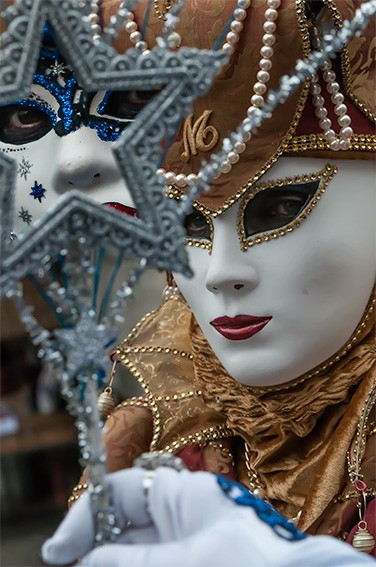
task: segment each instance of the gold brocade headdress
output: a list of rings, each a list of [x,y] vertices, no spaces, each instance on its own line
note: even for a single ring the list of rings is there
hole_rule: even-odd
[[[270,89],[277,89],[281,76],[293,73],[297,59],[306,56],[314,49],[320,49],[322,36],[328,28],[341,28],[344,20],[351,19],[363,0],[187,0],[170,43],[174,46],[195,47],[203,49],[222,49],[230,54],[230,60],[217,77],[207,95],[196,100],[192,113],[183,123],[165,158],[164,167],[166,183],[182,192],[187,184],[187,177],[198,172],[201,162],[220,149],[224,138],[256,107],[261,107]],[[373,123],[375,119],[375,102],[374,27],[371,23],[366,30],[352,39],[335,62],[328,61],[313,79],[302,86],[266,120],[246,144],[239,143],[235,150],[230,152],[221,167],[222,173],[212,183],[212,190],[199,198],[200,207],[218,215],[242,195],[282,154],[327,157],[328,152],[338,158],[372,158],[375,140]],[[154,10],[148,11],[148,2],[143,0],[134,11],[134,19],[125,24],[127,32],[119,37],[118,48],[123,49],[135,45],[142,49],[153,48],[171,3],[154,1]],[[107,0],[103,5],[104,21],[117,11],[119,0]],[[143,35],[138,31],[145,28]]]

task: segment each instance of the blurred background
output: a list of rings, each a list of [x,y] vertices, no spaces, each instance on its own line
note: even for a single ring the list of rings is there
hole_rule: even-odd
[[[36,350],[18,319],[18,314],[11,300],[5,298],[0,302],[1,360],[0,414],[1,478],[1,539],[0,564],[5,567],[11,566],[28,567],[43,565],[39,554],[41,545],[52,533],[62,519],[67,509],[67,501],[81,474],[76,430],[73,419],[65,409],[65,403],[60,394],[57,379],[42,366]],[[125,337],[137,321],[147,312],[159,305],[165,276],[149,269],[143,276],[130,303],[125,323],[119,333],[119,342]],[[25,294],[28,303],[35,305],[35,314],[44,327],[50,329],[56,328],[56,319],[39,294],[26,283]],[[118,364],[114,387],[116,402],[140,393],[140,388],[134,378]]]

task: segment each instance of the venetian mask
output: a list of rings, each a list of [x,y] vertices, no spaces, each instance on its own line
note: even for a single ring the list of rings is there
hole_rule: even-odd
[[[81,89],[73,72],[65,63],[47,28],[44,38],[44,42],[29,97],[0,108],[0,149],[16,159],[18,166],[14,224],[13,229],[17,235],[23,232],[49,209],[61,195],[70,190],[75,189],[101,203],[109,203],[116,208],[133,215],[132,200],[123,180],[112,152],[110,142],[116,141],[126,127],[143,107],[153,93],[105,91],[107,92],[86,93]]]
[[[226,211],[215,217],[194,210],[185,218],[191,263],[195,275],[191,281],[175,273],[176,281],[214,352],[231,376],[240,383],[255,386],[265,386],[285,383],[306,373],[332,356],[346,344],[361,320],[374,285],[376,268],[374,166],[372,162],[283,157]]]

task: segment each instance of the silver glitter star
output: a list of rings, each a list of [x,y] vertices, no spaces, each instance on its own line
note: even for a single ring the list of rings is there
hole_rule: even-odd
[[[24,222],[29,225],[31,225],[30,224],[32,220],[32,215],[26,210],[22,207],[21,208],[18,215],[22,220]]]
[[[62,62],[58,63],[57,59],[56,61],[55,59],[53,67],[47,71],[47,74],[53,76],[60,77],[66,69],[66,65],[63,63]]]
[[[108,350],[111,344],[113,344],[117,336],[116,329],[112,328],[107,328],[103,325],[96,322],[95,316],[95,312],[83,312],[75,327],[71,329],[59,329],[54,331],[55,336],[62,344],[67,361],[66,367],[70,376],[73,377],[82,369],[86,370],[90,367],[99,368],[105,368],[108,364]]]
[[[31,168],[33,164],[29,161],[27,160],[23,157],[21,162],[19,165],[17,172],[20,176],[22,178],[23,176],[25,180],[27,180],[27,176],[30,172]]]

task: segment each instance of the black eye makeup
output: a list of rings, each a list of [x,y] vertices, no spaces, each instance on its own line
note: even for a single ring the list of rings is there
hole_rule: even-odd
[[[54,126],[54,121],[50,113],[45,110],[40,106],[32,105],[32,101],[22,102],[0,107],[0,141],[4,143],[16,145],[22,145],[39,139],[46,135]]]
[[[245,250],[252,246],[284,235],[299,227],[317,204],[337,170],[335,166],[327,165],[323,170],[319,172],[276,181],[271,181],[255,186],[246,197],[240,207],[238,221],[238,230],[241,242],[241,248]]]
[[[101,115],[127,121],[134,120],[138,114],[160,91],[160,89],[155,90],[143,91],[107,91],[101,102],[96,109],[96,112]]]
[[[205,215],[195,208],[193,211],[185,217],[184,225],[187,236],[187,243],[188,245],[206,249],[211,251],[213,234],[213,226],[211,218]]]

